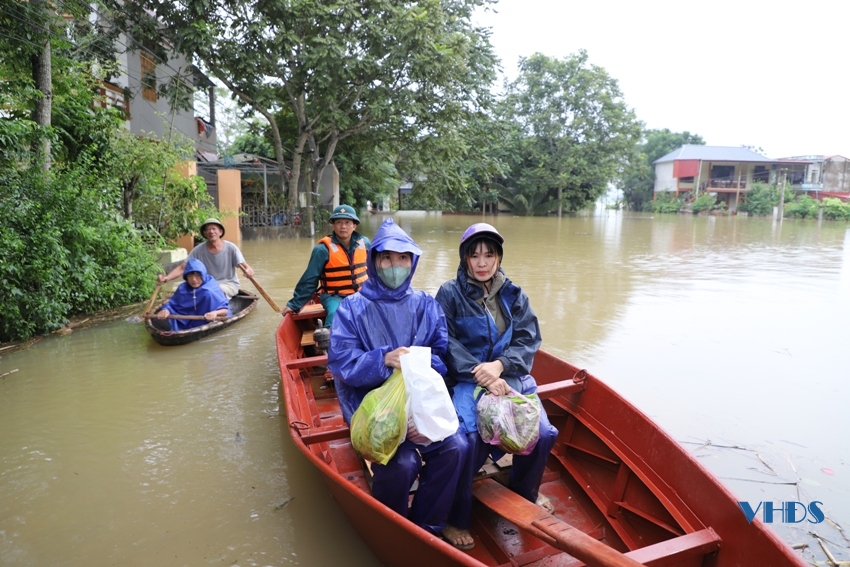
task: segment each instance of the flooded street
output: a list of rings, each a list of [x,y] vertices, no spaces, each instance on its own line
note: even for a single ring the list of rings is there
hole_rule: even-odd
[[[656,421],[726,483],[740,501],[820,501],[828,519],[850,531],[850,426],[848,364],[850,328],[850,228],[842,223],[728,217],[655,216],[603,212],[596,216],[558,219],[487,217],[506,238],[504,264],[507,275],[527,292],[540,321],[544,348],[597,375]],[[311,467],[290,442],[285,415],[280,415],[279,377],[273,336],[280,317],[263,301],[252,315],[225,331],[184,347],[155,345],[141,323],[121,320],[43,340],[27,350],[0,357],[0,379],[0,556],[1,566],[183,565],[301,566],[377,566],[378,562],[353,531]],[[458,270],[457,244],[464,228],[482,217],[404,214],[394,217],[424,251],[413,285],[432,293]],[[282,308],[306,265],[310,251],[316,239],[242,241],[242,250],[264,289]],[[836,559],[848,559],[848,542],[832,524],[773,524],[789,543],[810,542],[811,530],[828,539]],[[363,216],[360,231],[371,238],[384,216]]]

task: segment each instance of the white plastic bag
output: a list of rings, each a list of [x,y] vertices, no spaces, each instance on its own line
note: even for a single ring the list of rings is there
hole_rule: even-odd
[[[451,399],[442,377],[431,366],[431,347],[420,347],[412,346],[409,353],[400,357],[401,369],[408,395],[408,419],[416,431],[408,431],[408,438],[417,443],[423,437],[432,442],[440,441],[455,433],[460,425]]]

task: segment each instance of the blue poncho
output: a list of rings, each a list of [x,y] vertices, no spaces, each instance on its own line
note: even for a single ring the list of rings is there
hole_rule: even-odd
[[[357,293],[346,297],[337,310],[331,329],[331,337],[328,355],[328,366],[334,376],[338,397],[346,422],[350,422],[350,418],[369,391],[378,387],[390,377],[392,369],[384,364],[385,354],[401,346],[426,346],[432,349],[432,367],[443,376],[447,370],[441,358],[445,353],[448,343],[446,320],[442,310],[433,297],[422,291],[413,290],[410,285],[421,251],[412,239],[390,219],[386,219],[372,239],[372,245],[367,264],[369,278]],[[413,255],[411,273],[401,286],[395,289],[388,288],[377,275],[375,260],[377,254],[384,251],[407,252]]]
[[[207,273],[205,266],[200,260],[193,258],[188,258],[183,274],[184,282],[180,284],[172,297],[163,305],[163,309],[167,309],[171,314],[180,315],[203,315],[209,312],[226,308],[228,317],[232,315],[228,301],[215,279]],[[201,320],[191,320],[169,319],[170,326],[173,331],[180,331],[205,325],[209,321]],[[186,280],[187,276],[193,272],[200,273],[203,281],[199,288],[192,288]]]

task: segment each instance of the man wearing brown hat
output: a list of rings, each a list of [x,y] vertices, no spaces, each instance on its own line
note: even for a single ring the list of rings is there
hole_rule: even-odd
[[[366,271],[366,260],[371,240],[355,231],[360,222],[354,208],[349,205],[340,205],[334,209],[329,219],[334,231],[318,241],[312,252],[307,268],[297,284],[292,299],[287,303],[283,313],[298,312],[317,292],[321,303],[327,312],[324,322],[324,329],[330,327],[336,309],[346,296],[355,293],[368,277]],[[330,334],[325,329],[314,332],[314,338],[320,343]]]
[[[189,258],[196,258],[202,262],[211,276],[215,278],[225,295],[229,299],[238,293],[240,283],[235,268],[240,267],[248,277],[252,277],[254,273],[253,269],[247,264],[239,248],[231,242],[223,240],[225,229],[218,219],[212,218],[207,220],[201,225],[200,230],[207,241],[194,247],[189,254]],[[183,262],[166,275],[159,274],[157,278],[159,285],[182,277],[187,262]]]

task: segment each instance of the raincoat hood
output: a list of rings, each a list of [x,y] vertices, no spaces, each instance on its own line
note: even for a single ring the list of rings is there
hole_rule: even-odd
[[[370,252],[367,261],[367,271],[369,278],[363,285],[360,292],[370,299],[396,300],[412,292],[410,285],[422,252],[410,236],[405,233],[392,219],[388,218],[381,225],[372,240]],[[378,254],[385,251],[403,252],[412,254],[411,270],[407,279],[397,289],[391,289],[384,284],[378,275],[375,259]]]
[[[183,280],[187,281],[188,274],[195,272],[200,273],[202,280],[202,285],[206,283],[208,278],[213,279],[208,273],[203,262],[195,258],[189,258],[186,263],[183,273]]]

